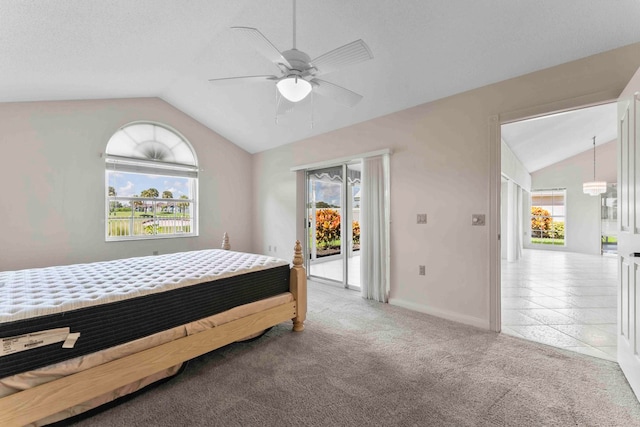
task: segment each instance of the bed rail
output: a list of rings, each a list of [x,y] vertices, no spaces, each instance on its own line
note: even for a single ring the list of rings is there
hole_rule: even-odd
[[[298,332],[304,330],[304,322],[306,318],[307,300],[306,272],[303,266],[302,248],[298,240],[294,248],[294,256],[290,279],[290,291],[294,297],[294,301],[277,306],[193,335],[188,336],[58,379],[5,397],[0,399],[0,425],[4,427],[21,426],[32,423],[108,392],[219,348],[270,327],[291,319],[293,320],[293,331]],[[228,244],[228,237],[225,232],[226,243]]]

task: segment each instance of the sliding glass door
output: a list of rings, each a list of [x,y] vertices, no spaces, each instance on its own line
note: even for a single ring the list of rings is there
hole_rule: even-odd
[[[348,229],[347,236],[349,236],[346,257],[347,273],[347,287],[360,288],[360,188],[361,180],[360,182],[361,162],[346,165],[347,174],[346,187],[346,197],[348,212]]]
[[[336,165],[335,166],[307,171],[307,270],[312,277],[341,284],[346,287],[358,288],[360,268],[359,263],[359,239],[360,235],[359,222],[360,163]]]

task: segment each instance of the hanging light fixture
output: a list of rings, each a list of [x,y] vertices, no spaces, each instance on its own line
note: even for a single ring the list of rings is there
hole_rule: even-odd
[[[294,69],[293,72],[284,78],[277,82],[276,86],[281,95],[289,101],[295,103],[300,101],[307,97],[312,90],[312,86],[311,83],[303,78],[299,78],[300,70]],[[291,52],[296,54],[291,59],[296,63],[307,64],[309,60],[304,53],[297,51],[296,46],[296,0],[293,0],[293,47]]]
[[[291,75],[279,81],[277,85],[278,90],[282,96],[291,102],[298,102],[304,99],[312,90],[312,86],[309,82],[302,78],[300,78],[296,75]]]
[[[593,138],[593,181],[583,183],[583,192],[592,196],[597,196],[606,192],[607,187],[607,183],[604,181],[596,181],[596,175],[595,171],[596,165],[596,154],[595,135]]]

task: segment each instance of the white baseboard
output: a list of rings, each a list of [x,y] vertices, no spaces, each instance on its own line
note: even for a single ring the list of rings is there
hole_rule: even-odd
[[[488,319],[487,320],[465,315],[458,313],[439,309],[420,304],[418,304],[395,298],[389,298],[389,304],[431,315],[483,329],[490,330],[490,323]]]

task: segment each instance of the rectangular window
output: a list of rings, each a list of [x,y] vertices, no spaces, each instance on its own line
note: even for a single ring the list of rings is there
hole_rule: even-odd
[[[531,244],[554,245],[565,246],[565,211],[566,189],[552,189],[550,190],[535,190],[531,192]]]
[[[195,178],[107,170],[107,211],[106,240],[145,239],[163,237],[193,236],[197,235],[194,225],[195,205]]]

